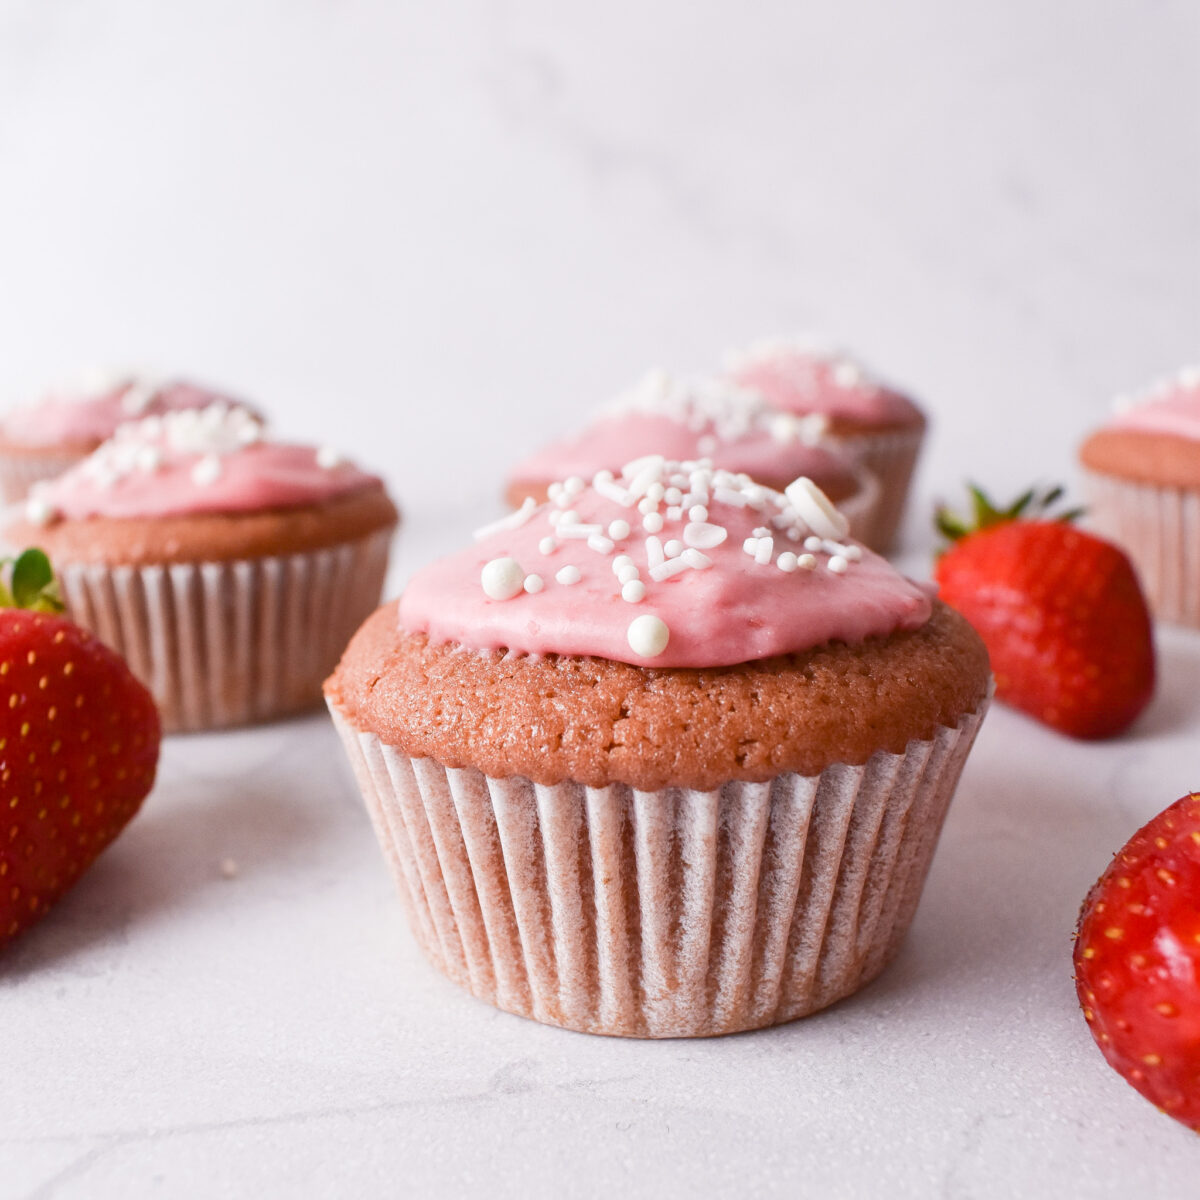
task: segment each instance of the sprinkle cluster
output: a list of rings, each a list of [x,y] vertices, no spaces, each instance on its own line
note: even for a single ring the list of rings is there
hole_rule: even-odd
[[[727,351],[723,359],[725,368],[734,374],[763,366],[782,367],[786,373],[789,365],[794,366],[796,375],[810,372],[814,364],[825,366],[835,387],[845,390],[865,389],[875,391],[881,386],[859,362],[824,338],[814,334],[801,334],[796,336],[759,339],[743,349]]]
[[[720,442],[737,441],[757,432],[765,432],[782,445],[797,441],[813,446],[827,433],[828,421],[822,414],[797,415],[773,409],[758,391],[721,378],[682,379],[660,369],[649,372],[630,390],[616,397],[605,410],[608,415],[632,413],[668,417],[700,435],[699,447],[702,453],[712,453]]]
[[[844,575],[863,555],[858,544],[845,542],[849,522],[813,482],[802,476],[781,493],[757,484],[747,475],[714,468],[710,459],[676,462],[652,454],[628,463],[618,476],[604,469],[594,476],[589,488],[627,513],[607,522],[583,521],[574,506],[590,485],[578,476],[550,485],[548,504],[540,507],[528,498],[519,510],[475,532],[476,540],[544,520],[547,529],[536,545],[542,558],[575,560],[561,563],[550,577],[560,586],[572,586],[583,578],[578,563],[584,551],[610,558],[615,594],[634,606],[652,598],[652,588],[714,565],[708,552],[728,541],[729,528],[718,519],[721,508],[754,512],[762,521],[743,542],[746,569],[773,567],[786,574],[814,572],[822,566],[833,575]],[[550,570],[535,573],[507,555],[489,560],[482,569],[479,585],[490,600],[505,601],[544,590]],[[629,622],[628,643],[642,657],[653,658],[665,650],[671,632],[661,618],[646,613]]]
[[[1200,365],[1190,365],[1182,368],[1172,375],[1163,376],[1154,381],[1140,392],[1134,395],[1120,395],[1114,398],[1112,405],[1114,411],[1120,413],[1126,412],[1143,405],[1160,401],[1177,392],[1200,392]]]

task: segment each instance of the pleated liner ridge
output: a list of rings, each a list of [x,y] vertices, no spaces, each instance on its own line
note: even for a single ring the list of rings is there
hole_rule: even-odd
[[[903,515],[910,484],[924,437],[924,430],[908,430],[830,438],[859,464],[875,475],[879,484],[880,496],[868,520],[852,530],[854,535],[879,552],[886,552],[893,544]]]
[[[1119,544],[1131,559],[1139,575],[1152,611],[1162,620],[1200,628],[1200,491],[1138,483],[1086,471],[1084,476],[1089,520],[1098,532]]]
[[[391,529],[354,542],[312,552],[227,562],[129,566],[55,564],[68,615],[118,651],[155,696],[166,731],[192,731],[253,723],[317,705],[323,682],[360,624],[377,607],[385,579]]]
[[[864,766],[833,765],[815,777],[786,774],[764,783],[730,782],[715,791],[672,789],[650,794],[619,784],[596,790],[573,782],[546,786],[410,758],[332,711],[418,941],[435,966],[476,996],[510,1012],[587,1033],[647,1037],[706,1036],[764,1027],[809,1014],[851,993],[879,974],[895,953],[913,917],[949,802],[987,703],[929,741],[913,741],[903,755],[878,752]]]

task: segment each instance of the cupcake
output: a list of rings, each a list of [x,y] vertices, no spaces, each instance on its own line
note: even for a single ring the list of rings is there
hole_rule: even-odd
[[[1137,568],[1153,612],[1161,619],[1200,628],[1200,367],[1191,367],[1156,383],[1134,399],[1118,399],[1112,419],[1086,439],[1080,451],[1091,522],[1099,533],[1122,546]]]
[[[613,401],[581,432],[541,448],[511,471],[505,497],[512,507],[545,501],[555,480],[592,479],[599,470],[616,471],[629,461],[653,453],[678,461],[707,459],[714,467],[746,476],[773,489],[782,489],[800,475],[811,479],[839,506],[849,520],[852,534],[864,532],[875,522],[880,490],[875,478],[823,437],[828,423],[822,415],[800,417],[772,409],[757,392],[720,379],[683,379],[655,370]]]
[[[846,535],[846,522],[810,480],[798,479],[783,494],[698,462],[675,463],[653,455],[581,488],[562,487],[555,501],[481,531],[475,544],[425,568],[355,635],[325,692],[417,939],[435,966],[478,997],[510,1012],[579,1031],[640,1037],[705,1036],[761,1027],[804,1016],[855,991],[886,967],[912,919],[944,816],[990,695],[987,653],[967,622]]]
[[[825,415],[829,422],[829,437],[878,478],[881,494],[873,526],[862,535],[864,540],[883,553],[892,547],[902,516],[927,422],[921,410],[904,394],[872,378],[860,364],[810,338],[765,340],[727,356],[728,373],[737,383],[759,390],[773,407],[789,413]]]
[[[55,480],[40,483],[5,527],[4,540],[14,546],[37,544],[46,550],[58,574],[68,615],[120,652],[153,694],[167,730],[198,730],[265,720],[308,707],[320,700],[321,684],[356,628],[379,602],[397,512],[377,477],[365,473],[330,450],[267,441],[257,420],[245,410],[216,403],[204,409],[176,411],[124,425],[94,453]]]
[[[0,419],[0,496],[8,503],[24,499],[33,483],[59,475],[97,449],[121,424],[142,417],[204,407],[220,400],[231,404],[235,401],[193,384],[117,371],[90,371],[67,383],[53,387],[39,401],[14,409]]]

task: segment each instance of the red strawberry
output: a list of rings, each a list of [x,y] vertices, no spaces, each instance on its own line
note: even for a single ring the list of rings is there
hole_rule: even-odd
[[[72,885],[134,815],[153,784],[160,743],[159,717],[151,696],[120,657],[85,631],[58,614],[49,565],[41,551],[26,551],[12,569],[12,595],[0,584],[0,602],[27,605],[0,610],[0,947],[32,924]]]
[[[1061,495],[1059,488],[1037,501],[1038,519],[1019,519],[1037,498],[1029,492],[1008,509],[998,512],[978,489],[973,489],[976,524],[970,528],[947,512],[939,512],[938,527],[955,542],[939,559],[935,572],[942,599],[965,615],[984,640],[991,657],[998,697],[1062,732],[1085,739],[1113,736],[1128,727],[1151,699],[1155,681],[1155,662],[1150,616],[1133,567],[1121,549],[1070,524],[1075,512],[1053,520],[1039,515]]]
[[[1089,1026],[1108,1062],[1132,1085],[1167,1114],[1200,1132],[1200,792],[1181,798],[1138,831],[1115,858],[1089,894],[1081,911],[1074,957],[1078,995]]]

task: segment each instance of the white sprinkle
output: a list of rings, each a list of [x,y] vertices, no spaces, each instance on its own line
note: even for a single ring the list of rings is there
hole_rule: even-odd
[[[587,538],[587,544],[589,548],[598,553],[605,554],[611,553],[614,548],[614,542],[609,538],[599,533],[594,533]]]
[[[769,536],[759,538],[754,555],[755,562],[760,565],[764,565],[771,562],[774,549],[774,539]]]
[[[623,507],[631,507],[635,501],[627,490],[614,482],[609,481],[597,480],[593,482],[593,489],[600,495],[613,501]]]
[[[762,538],[772,536],[772,532],[770,528],[766,527],[756,527],[753,531],[753,537]]]
[[[684,571],[692,569],[690,564],[682,557],[668,559],[662,563],[650,569],[651,578],[657,582],[663,582]]]
[[[642,525],[644,530],[649,533],[658,533],[663,529],[664,521],[662,515],[656,512],[650,512],[643,517]]]
[[[558,541],[553,537],[547,536],[539,540],[538,549],[543,555],[547,556],[553,553],[558,547]]]
[[[577,525],[581,522],[578,514],[574,509],[564,509],[560,519],[562,523],[569,525]]]
[[[839,555],[835,555],[829,559],[827,566],[832,573],[839,574],[843,574],[848,570],[849,564],[846,558]]]
[[[52,505],[43,498],[34,496],[29,498],[26,502],[24,510],[26,519],[33,524],[43,526],[50,524],[56,518],[56,511]]]
[[[625,601],[631,603],[639,603],[645,598],[646,592],[645,584],[639,579],[632,579],[623,583],[621,590],[621,598]]]
[[[331,470],[341,465],[344,461],[342,454],[334,448],[329,446],[323,446],[317,451],[316,458],[317,465],[324,470]]]
[[[840,388],[847,389],[855,387],[863,382],[863,373],[860,367],[854,362],[844,360],[837,363],[833,370],[832,375],[833,382]]]
[[[486,596],[493,600],[504,601],[514,598],[522,592],[525,581],[525,573],[516,560],[507,556],[493,559],[486,563],[482,569],[480,578],[481,586]]]
[[[618,581],[623,585],[639,578],[640,573],[636,565],[631,563],[622,567],[617,574]]]
[[[806,553],[801,555],[797,558],[797,567],[802,570],[811,571],[816,569],[818,561],[814,555]]]
[[[710,434],[701,436],[697,442],[697,448],[703,454],[711,454],[718,448],[719,442],[715,436]]]
[[[542,591],[545,585],[543,577],[537,574],[529,574],[525,579],[523,585],[524,591],[529,594],[536,594]]]
[[[627,638],[630,646],[638,656],[648,658],[657,657],[665,650],[669,642],[670,632],[665,622],[654,614],[644,614],[635,618],[630,624],[627,630]]]
[[[614,574],[619,576],[622,569],[629,566],[634,566],[634,561],[629,555],[624,554],[616,556],[611,565]]]
[[[572,585],[578,582],[581,578],[581,573],[578,567],[571,565],[567,565],[562,568],[556,573],[555,578],[557,582],[563,585]]]
[[[642,498],[638,503],[637,507],[639,512],[644,515],[657,511],[657,503],[646,498]]]
[[[213,485],[222,475],[222,465],[218,456],[211,454],[203,456],[193,467],[191,473],[191,479],[198,486],[204,487]]]
[[[683,543],[677,539],[672,539],[667,541],[664,547],[665,554],[668,559],[678,557],[682,552],[684,548]]]
[[[666,489],[664,493],[663,499],[666,504],[670,506],[676,506],[680,504],[682,499],[682,493],[678,486],[673,486]]]
[[[666,515],[667,519],[671,521],[680,521],[683,517],[683,510],[681,506],[677,505],[672,505],[667,508]]]
[[[576,522],[567,522],[565,513],[563,519],[557,524],[556,531],[558,537],[565,539],[589,539],[593,536],[602,534],[603,526],[598,523],[580,524]]]
[[[547,491],[548,499],[556,502],[563,493],[563,488],[560,482],[553,482],[548,487]]]
[[[611,470],[603,469],[596,472],[593,477],[592,483],[594,488],[603,485],[612,483],[615,478]]]
[[[751,556],[755,556],[757,552],[758,542],[759,538],[749,537],[743,541],[743,552]]]
[[[629,480],[628,491],[634,498],[646,495],[652,484],[656,483],[664,468],[666,459],[660,455],[650,455],[626,464],[622,472],[623,477]]]
[[[538,506],[532,497],[527,497],[519,508],[496,521],[476,529],[473,536],[476,541],[498,532],[514,530],[523,526],[532,516]]]
[[[728,530],[723,526],[716,524],[710,524],[703,520],[695,517],[696,511],[707,512],[702,507],[698,510],[694,508],[690,514],[693,518],[692,522],[685,526],[683,533],[683,540],[686,545],[700,549],[711,549],[725,542],[728,536]]]
[[[608,535],[614,541],[620,541],[630,536],[631,528],[628,522],[622,519],[612,520],[608,527]]]
[[[776,564],[779,569],[786,573],[791,573],[797,570],[797,556],[792,552],[786,551],[779,554],[776,560]]]
[[[702,504],[695,504],[689,508],[688,515],[689,521],[695,523],[703,523],[707,522],[708,516],[707,508]]]
[[[823,550],[824,546],[823,539],[810,535],[804,539],[804,547],[806,551],[815,553]]]
[[[584,480],[578,476],[571,476],[563,482],[563,488],[572,498],[580,494],[584,489],[586,485]]]
[[[550,510],[547,514],[547,520],[552,526],[556,527],[561,523],[562,513],[556,510]]]
[[[721,503],[735,507],[744,508],[749,505],[749,501],[742,493],[723,486],[716,486],[713,491],[713,498]]]
[[[646,492],[647,498],[657,503],[663,501],[665,494],[665,490],[661,482],[656,481],[651,483]]]
[[[661,541],[658,537],[652,536],[647,538],[645,543],[646,547],[648,566],[652,568],[660,564],[666,559]]]
[[[148,445],[140,448],[137,453],[136,462],[138,469],[146,473],[152,473],[158,470],[162,461],[162,455],[158,447]]]
[[[824,538],[842,538],[848,532],[849,524],[845,517],[832,503],[821,489],[809,479],[802,476],[788,485],[785,493],[800,518],[807,524],[814,534]]]
[[[698,550],[693,548],[685,549],[680,557],[690,567],[694,569],[701,570],[706,569],[712,566],[712,560]]]

